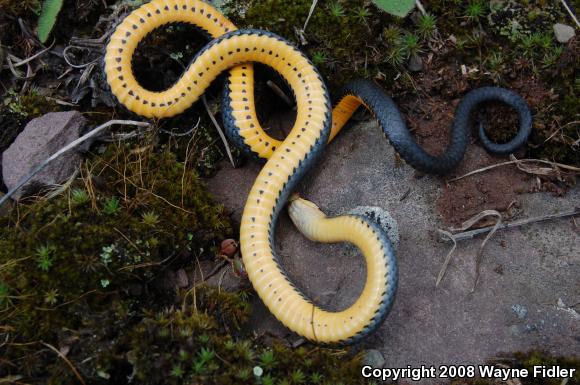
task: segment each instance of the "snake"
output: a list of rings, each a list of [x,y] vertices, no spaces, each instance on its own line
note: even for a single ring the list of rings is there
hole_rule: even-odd
[[[168,118],[183,112],[199,99],[212,82],[223,72],[227,72],[222,107],[223,122],[229,138],[244,151],[265,161],[248,194],[240,225],[240,241],[242,258],[249,279],[260,298],[277,319],[289,329],[311,341],[323,344],[354,344],[377,329],[386,317],[393,304],[398,282],[397,264],[393,247],[386,233],[370,218],[359,215],[326,216],[315,204],[292,194],[297,184],[320,158],[327,143],[337,135],[360,105],[369,108],[398,154],[413,167],[426,172],[442,174],[453,168],[462,158],[469,140],[469,114],[482,101],[500,100],[514,107],[520,116],[520,130],[510,143],[497,144],[488,139],[484,129],[480,127],[480,138],[488,150],[496,152],[510,152],[525,142],[531,128],[531,115],[524,100],[509,90],[487,87],[472,91],[463,98],[458,107],[449,145],[444,154],[437,157],[428,154],[415,142],[393,100],[373,82],[366,80],[351,81],[344,89],[333,109],[328,91],[319,72],[303,53],[283,38],[271,32],[254,29],[239,29],[213,6],[198,0],[153,0],[132,11],[116,26],[105,48],[103,70],[113,96],[131,112],[146,118]],[[289,200],[289,216],[305,236],[319,242],[348,242],[359,248],[365,259],[367,274],[362,292],[352,305],[340,311],[331,311],[318,306],[295,285],[283,267],[276,252],[274,232],[279,215]],[[163,91],[155,92],[142,87],[133,74],[131,62],[138,43],[155,29],[170,23],[189,23],[204,32],[213,39],[198,52],[175,83]],[[283,141],[269,136],[259,123],[254,102],[254,62],[265,64],[280,74],[292,91],[296,102],[296,118],[291,130]]]

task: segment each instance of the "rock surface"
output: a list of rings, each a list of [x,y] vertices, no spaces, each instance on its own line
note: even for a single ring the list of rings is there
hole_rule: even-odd
[[[26,176],[43,161],[65,146],[79,137],[81,130],[87,121],[78,111],[69,111],[67,112],[53,112],[31,120],[11,145],[2,155],[2,174],[5,185],[10,189],[17,185],[20,180]],[[67,179],[74,171],[80,161],[80,157],[74,149],[56,159],[24,186],[13,195],[14,200],[23,196],[27,186],[36,185],[47,185],[59,183]]]
[[[412,54],[414,55],[411,55],[408,61],[407,66],[408,70],[412,72],[418,72],[422,70],[423,69],[423,65],[422,60],[420,56],[416,54]]]
[[[385,365],[385,360],[382,354],[379,350],[375,349],[371,349],[366,351],[365,351],[363,356],[362,363],[364,365],[368,365],[374,368],[381,368]]]
[[[564,24],[558,23],[553,26],[555,36],[558,42],[562,43],[566,43],[575,36],[575,31],[573,27]]]
[[[435,289],[435,281],[451,244],[439,242],[434,230],[442,226],[435,203],[442,190],[443,180],[430,175],[418,179],[410,166],[397,164],[393,150],[374,121],[347,128],[328,146],[322,159],[300,184],[297,191],[330,215],[336,215],[360,205],[378,206],[389,211],[398,223],[400,243],[397,253],[399,268],[399,287],[393,308],[380,328],[361,343],[363,348],[379,350],[384,355],[386,367],[451,364],[480,364],[499,353],[541,349],[557,355],[576,354],[580,351],[580,321],[558,305],[559,298],[564,304],[576,304],[580,299],[578,280],[580,273],[580,239],[571,219],[562,219],[497,233],[486,245],[481,265],[479,282],[474,293],[470,293],[474,281],[475,261],[481,238],[460,242],[439,287]],[[311,242],[297,232],[284,209],[280,218],[276,236],[278,254],[290,277],[302,291],[320,305],[336,310],[350,306],[362,291],[366,272],[364,261],[356,248],[345,244],[325,245]],[[233,169],[225,162],[219,174],[206,182],[217,201],[223,203],[236,221],[240,220],[247,195],[262,165],[249,161],[244,167]],[[563,198],[544,193],[517,195],[521,211],[519,219],[570,209],[580,204],[580,186],[576,186]],[[253,313],[250,325],[258,335],[276,334],[297,339],[273,317],[257,296],[253,296]],[[515,303],[527,309],[527,316],[522,319],[511,309]],[[471,145],[467,152],[475,151],[476,145]]]

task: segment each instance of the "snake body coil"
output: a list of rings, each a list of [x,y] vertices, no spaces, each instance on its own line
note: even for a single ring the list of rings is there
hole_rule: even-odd
[[[481,100],[497,99],[494,90],[474,96],[457,109],[465,118],[455,124],[449,152],[439,158],[430,157],[416,144],[406,128],[395,104],[374,83],[362,81],[350,84],[332,112],[325,86],[318,72],[303,54],[283,39],[271,33],[257,30],[239,30],[213,7],[198,0],[154,0],[137,9],[125,18],[111,36],[105,55],[105,75],[114,95],[129,110],[146,117],[170,117],[180,113],[197,101],[214,79],[223,71],[230,70],[222,113],[228,135],[240,146],[260,157],[268,159],[255,181],[248,196],[242,217],[240,233],[241,250],[246,271],[256,291],[270,310],[284,325],[308,339],[324,343],[353,343],[375,329],[385,318],[393,302],[397,281],[397,270],[394,252],[386,234],[369,218],[350,215],[330,219],[303,200],[294,200],[290,206],[291,214],[314,239],[323,242],[350,242],[361,248],[367,264],[367,278],[362,294],[352,306],[340,312],[325,311],[314,304],[295,287],[279,264],[274,248],[274,231],[279,214],[297,183],[320,156],[326,143],[336,135],[362,103],[372,111],[398,152],[413,166],[428,172],[444,173],[460,161],[467,144],[467,120],[471,109]],[[200,51],[174,85],[162,92],[153,92],[140,87],[132,72],[131,60],[138,43],[155,28],[174,22],[191,23],[204,30],[215,39]],[[296,121],[289,135],[283,142],[269,137],[258,122],[254,104],[252,62],[261,62],[279,72],[294,92],[297,106]],[[502,100],[514,105],[511,94]],[[519,121],[524,127],[530,120],[524,118]]]

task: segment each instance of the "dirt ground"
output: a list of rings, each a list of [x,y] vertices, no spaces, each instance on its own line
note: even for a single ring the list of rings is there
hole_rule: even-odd
[[[400,279],[396,302],[389,316],[373,337],[365,340],[362,347],[379,349],[385,357],[387,367],[427,364],[480,363],[503,352],[543,349],[553,354],[570,354],[580,352],[580,281],[580,241],[577,224],[569,218],[497,233],[485,247],[479,282],[472,294],[475,271],[475,255],[482,239],[461,241],[439,288],[435,288],[435,282],[450,245],[437,240],[436,230],[451,222],[457,222],[484,209],[504,210],[511,205],[510,215],[518,219],[567,210],[580,205],[580,188],[574,187],[563,198],[547,193],[517,194],[529,190],[531,183],[528,177],[511,166],[454,184],[446,185],[443,179],[431,176],[418,177],[415,171],[398,160],[374,121],[369,121],[348,128],[327,148],[324,158],[302,182],[298,191],[305,197],[317,203],[327,214],[336,215],[360,205],[379,206],[389,211],[398,222],[401,239],[398,255]],[[277,231],[278,250],[287,271],[300,288],[318,303],[333,309],[341,309],[353,303],[364,285],[365,265],[357,250],[347,244],[325,245],[311,243],[297,232],[284,212]],[[224,162],[216,177],[206,180],[210,190],[236,220],[240,219],[247,194],[261,165],[249,162],[236,170]],[[300,339],[281,326],[256,297],[253,301],[255,312],[251,323],[258,335],[274,334],[287,337],[291,342]],[[491,157],[475,143],[468,148],[467,157],[455,173],[459,174],[503,158]]]

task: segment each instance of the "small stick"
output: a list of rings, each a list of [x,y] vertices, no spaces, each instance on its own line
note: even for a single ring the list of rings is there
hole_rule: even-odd
[[[318,0],[313,0],[311,6],[306,20],[302,29],[302,33],[305,33],[306,28],[310,19],[317,4]]]
[[[209,116],[217,130],[220,137],[224,145],[229,159],[233,167],[235,168],[235,164],[227,140],[220,126],[210,109],[206,99],[205,95],[202,95],[201,99],[202,99],[204,105]]]
[[[564,6],[571,17],[579,28],[580,28],[580,23],[572,11],[569,7],[567,3],[563,0],[561,0],[561,2]]]
[[[72,48],[87,49],[89,48],[84,47],[69,45],[63,50],[62,55],[63,53],[63,58],[68,65],[73,68],[80,69],[84,68],[94,63],[96,63],[101,59],[97,58],[90,62],[78,65],[72,63],[68,58],[68,50]]]
[[[52,345],[44,342],[40,342],[40,343],[48,348],[58,355],[69,367],[81,384],[86,385],[86,384],[82,377],[76,368],[68,358],[62,353]]]
[[[453,182],[475,174],[483,172],[498,167],[506,165],[515,164],[519,164],[527,162],[536,162],[546,164],[557,167],[574,172],[580,172],[580,168],[572,166],[554,162],[538,159],[515,159],[512,160],[496,164],[475,170],[461,176],[448,180],[448,182]]]
[[[272,90],[278,96],[290,107],[294,106],[292,99],[285,94],[280,87],[270,80],[269,81],[268,79],[267,84]]]
[[[426,15],[426,11],[424,7],[420,1],[421,0],[415,0],[415,3],[417,7],[422,14],[422,15]]]
[[[580,208],[575,208],[575,209],[556,214],[550,214],[532,218],[525,219],[508,223],[501,224],[497,229],[498,230],[514,228],[529,224],[547,221],[553,219],[571,217],[578,215],[580,215]],[[473,238],[478,235],[486,233],[492,230],[494,226],[485,227],[454,234],[452,236],[452,241],[459,241]],[[446,241],[450,240],[449,236],[445,233],[446,237],[441,237],[442,240]]]
[[[480,264],[484,247],[487,242],[501,225],[502,219],[501,214],[495,210],[485,210],[477,214],[463,223],[459,231],[466,230],[482,219],[489,216],[493,216],[497,218],[495,225],[491,227],[491,230],[481,244],[475,258],[476,266],[476,273],[474,283],[471,292],[473,293],[477,284],[479,277]],[[441,229],[437,231],[442,235],[448,237],[453,243],[452,248],[447,255],[437,278],[435,286],[437,287],[445,274],[452,255],[457,245],[457,243],[454,235],[447,231]],[[450,231],[458,231],[451,228]]]
[[[159,131],[167,134],[173,137],[180,137],[187,136],[193,133],[199,126],[201,119],[201,117],[198,117],[198,120],[194,127],[187,131],[182,133],[173,133],[173,131],[162,129],[159,130]]]
[[[25,177],[14,187],[5,194],[0,200],[0,206],[33,177],[43,170],[47,165],[60,156],[90,138],[94,136],[103,130],[113,125],[133,125],[142,127],[146,127],[150,125],[150,123],[144,122],[125,120],[112,120],[99,126],[65,146],[44,161],[39,165],[29,174]]]
[[[50,46],[40,51],[32,56],[28,58],[12,64],[14,68],[15,67],[18,67],[27,63],[35,59],[51,49],[55,43],[55,39],[53,39],[53,41]],[[13,59],[17,58],[13,55],[9,54],[10,55],[12,59]]]

